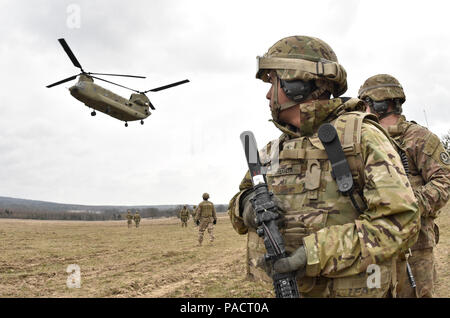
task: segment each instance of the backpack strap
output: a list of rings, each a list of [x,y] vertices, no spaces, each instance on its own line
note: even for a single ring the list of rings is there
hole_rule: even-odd
[[[377,118],[374,114],[354,111],[356,112],[348,112],[343,114],[336,119],[333,124],[337,132],[342,145],[342,148],[346,157],[354,180],[355,190],[357,192],[361,195],[365,184],[364,170],[365,166],[361,151],[361,135],[362,123],[365,122],[376,123],[376,125],[381,127],[377,122]]]

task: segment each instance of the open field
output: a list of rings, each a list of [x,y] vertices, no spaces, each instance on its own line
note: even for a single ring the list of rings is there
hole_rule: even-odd
[[[232,228],[227,215],[222,213],[214,230],[216,240],[212,245],[206,232],[203,247],[197,247],[197,228],[190,219],[187,229],[181,228],[179,220],[175,218],[157,219],[143,219],[139,228],[128,229],[125,221],[47,221],[0,219],[0,297],[273,297],[271,284],[251,282],[245,279],[245,251],[246,237],[237,235]],[[439,282],[437,288],[437,297],[450,297],[450,272],[449,266],[450,228],[450,207],[448,204],[438,221],[441,236],[437,251]],[[70,264],[79,265],[81,276],[81,288],[68,288],[66,282],[70,274],[65,271]]]

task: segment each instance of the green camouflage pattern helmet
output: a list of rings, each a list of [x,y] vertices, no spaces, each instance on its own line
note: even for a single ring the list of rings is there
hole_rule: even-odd
[[[258,61],[256,78],[269,82],[270,74],[270,70],[276,70],[278,77],[283,80],[302,80],[306,81],[315,80],[324,80],[332,84],[331,92],[335,98],[341,95],[347,90],[347,75],[345,70],[338,62],[337,56],[329,45],[323,41],[317,38],[306,36],[292,36],[281,39],[276,43],[261,57],[257,57]]]
[[[404,93],[403,88],[397,79],[390,75],[386,74],[379,74],[368,78],[360,88],[358,94],[358,98],[365,100],[367,97],[374,101],[378,102],[380,101],[397,99],[401,100],[401,103],[404,103],[406,99]]]
[[[208,193],[204,193],[202,196],[204,200],[208,200],[209,198],[209,194]]]

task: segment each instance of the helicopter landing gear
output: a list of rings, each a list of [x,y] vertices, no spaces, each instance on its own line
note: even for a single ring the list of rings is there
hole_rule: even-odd
[[[96,116],[96,112],[94,111],[92,111],[91,114],[91,116]]]
[[[140,122],[142,126],[144,123],[144,121],[142,120]]]
[[[128,123],[126,121],[125,126],[126,127],[128,127]]]

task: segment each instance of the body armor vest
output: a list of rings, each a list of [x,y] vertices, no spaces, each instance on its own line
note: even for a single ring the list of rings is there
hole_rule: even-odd
[[[359,216],[359,212],[354,208],[349,197],[342,195],[338,190],[337,182],[332,177],[331,165],[325,150],[316,133],[311,136],[305,136],[285,140],[279,153],[279,166],[272,166],[267,175],[268,187],[283,204],[285,220],[284,225],[280,230],[284,237],[287,251],[292,252],[301,244],[304,237],[325,227],[353,222]],[[362,200],[362,190],[364,186],[364,162],[361,152],[361,129],[363,121],[374,117],[370,114],[358,112],[349,112],[340,116],[332,122],[337,131],[339,139],[351,170],[355,186],[355,192],[361,194],[355,196],[359,206],[367,205]]]

